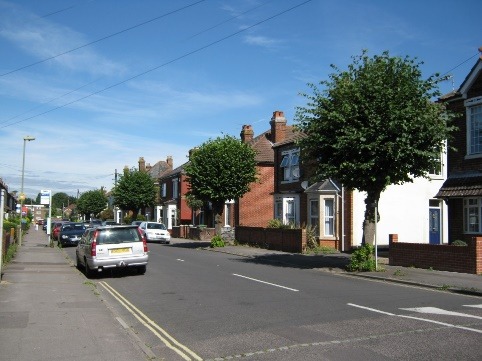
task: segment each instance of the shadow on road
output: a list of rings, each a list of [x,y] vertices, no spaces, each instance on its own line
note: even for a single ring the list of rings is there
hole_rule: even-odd
[[[329,270],[334,269],[340,269],[345,270],[351,259],[346,255],[315,255],[309,256],[303,255],[289,254],[285,255],[281,254],[272,254],[270,255],[263,255],[253,256],[246,258],[236,258],[235,261],[246,263],[271,265],[273,266],[294,268],[303,269],[318,269],[320,268]]]

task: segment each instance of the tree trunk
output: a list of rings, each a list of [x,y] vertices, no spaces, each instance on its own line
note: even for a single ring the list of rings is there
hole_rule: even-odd
[[[367,244],[374,245],[375,241],[375,208],[377,207],[379,199],[379,193],[377,194],[368,193],[365,202],[366,206],[365,215],[363,226],[363,237],[362,244]],[[380,219],[379,214],[377,211],[377,223]]]
[[[223,221],[224,201],[222,202],[213,202],[213,209],[215,225],[215,229],[216,235],[222,236]]]

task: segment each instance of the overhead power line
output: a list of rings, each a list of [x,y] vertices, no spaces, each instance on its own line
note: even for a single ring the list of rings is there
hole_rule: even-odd
[[[38,61],[15,69],[2,74],[0,74],[0,77],[2,77],[31,67],[48,61],[70,53],[75,51],[86,47],[121,34],[142,26],[160,19],[201,3],[207,0],[200,0],[193,3],[189,4],[185,6],[153,18],[111,34],[90,42],[79,46],[61,53]]]
[[[443,77],[459,67],[466,63],[472,59],[477,56],[479,56],[479,53],[476,53],[453,68],[447,71],[443,74],[440,76]]]
[[[32,119],[49,113],[68,106],[106,91],[140,77],[166,66],[204,50],[253,28],[296,9],[314,0],[307,0],[278,13],[247,27],[198,48],[175,58],[155,67],[149,69],[126,79],[94,92],[46,111],[41,113],[15,122],[1,127],[0,129]]]

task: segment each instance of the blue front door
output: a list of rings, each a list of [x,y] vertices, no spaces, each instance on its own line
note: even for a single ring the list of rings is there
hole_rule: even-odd
[[[440,223],[440,209],[430,208],[429,211],[429,243],[432,244],[440,244],[441,242]]]

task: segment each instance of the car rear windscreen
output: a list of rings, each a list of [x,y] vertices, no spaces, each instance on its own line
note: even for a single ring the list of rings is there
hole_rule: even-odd
[[[101,230],[98,235],[96,240],[97,244],[111,244],[124,243],[141,242],[142,240],[139,235],[137,228],[115,228],[111,229]]]

